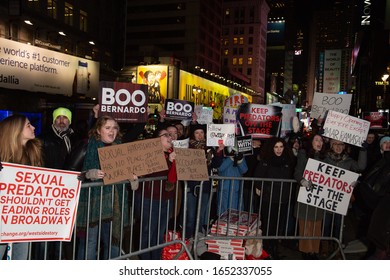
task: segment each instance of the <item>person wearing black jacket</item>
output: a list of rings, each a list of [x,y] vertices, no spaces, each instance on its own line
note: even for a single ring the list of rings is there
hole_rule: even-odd
[[[386,136],[380,140],[380,145],[382,152],[382,158],[368,170],[366,174],[354,190],[354,195],[355,199],[354,204],[358,204],[360,208],[365,212],[367,218],[361,222],[360,229],[361,230],[359,238],[368,243],[367,259],[390,259],[390,218],[389,214],[390,208],[390,137]]]
[[[44,167],[63,170],[72,170],[70,167],[70,162],[74,148],[81,145],[82,140],[79,136],[70,126],[72,122],[72,113],[68,108],[60,107],[53,110],[53,122],[48,129],[38,136],[42,143],[43,156],[44,162]],[[60,259],[59,252],[60,242],[47,242],[48,255],[47,259]],[[38,259],[42,259],[44,255],[44,251],[46,246],[44,242],[39,242],[33,245],[36,245],[35,257]],[[63,243],[63,249],[66,259],[66,255],[71,259],[70,250],[66,249],[68,243]]]
[[[286,225],[288,217],[288,206],[290,194],[295,187],[289,183],[265,181],[267,182],[258,182],[256,188],[261,197],[261,210],[262,230],[264,235],[269,236],[285,235],[287,233],[282,231],[286,230]],[[267,141],[264,148],[259,162],[254,173],[255,177],[271,179],[293,179],[295,164],[295,158],[290,148],[282,138],[274,137]],[[268,240],[264,245],[267,252],[269,252],[273,258],[278,258],[278,244],[277,240]],[[279,225],[279,232],[276,231]]]

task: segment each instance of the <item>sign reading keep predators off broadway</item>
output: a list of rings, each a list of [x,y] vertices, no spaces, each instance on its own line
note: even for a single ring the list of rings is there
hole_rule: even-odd
[[[99,86],[99,63],[94,61],[69,55],[54,51],[29,45],[6,39],[0,37],[0,87],[12,89],[25,90],[35,92],[43,92],[53,94],[72,95],[74,87],[80,93],[90,97],[96,97]]]

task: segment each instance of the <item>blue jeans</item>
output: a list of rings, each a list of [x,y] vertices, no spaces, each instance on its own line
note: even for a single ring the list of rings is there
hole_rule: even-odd
[[[140,249],[147,249],[160,244],[164,243],[163,236],[167,229],[168,219],[169,221],[169,215],[172,211],[173,207],[173,200],[159,200],[144,198],[139,194],[137,194],[135,205],[135,210],[140,223],[141,229],[140,227],[141,233],[140,234],[141,240]],[[146,252],[139,255],[140,259],[145,260],[160,260],[161,258],[162,248]],[[143,200],[143,205],[141,204]]]
[[[101,224],[101,240],[103,243],[103,255],[102,259],[106,260],[109,259],[109,249],[111,245],[111,258],[119,256],[119,247],[111,244],[110,238],[110,228],[111,222],[106,222]],[[99,240],[98,239],[99,230],[99,226],[98,226],[88,228],[88,237],[87,260],[97,260],[97,249]],[[81,260],[85,259],[86,243],[85,237],[79,238],[79,245],[77,253],[77,259]]]
[[[196,222],[198,205],[199,197],[199,188],[197,189],[190,188],[190,190],[187,194],[187,208],[183,210],[186,215],[186,226],[185,237],[188,238],[195,236]],[[202,232],[202,227],[207,225],[209,219],[208,215],[209,211],[209,207],[210,191],[206,190],[202,192],[200,211],[199,222],[199,231]]]
[[[12,246],[12,260],[27,260],[28,258],[29,243],[27,242],[23,242],[25,243],[13,243]],[[9,244],[0,244],[0,260],[2,259],[4,255],[7,250],[8,245],[11,245]]]

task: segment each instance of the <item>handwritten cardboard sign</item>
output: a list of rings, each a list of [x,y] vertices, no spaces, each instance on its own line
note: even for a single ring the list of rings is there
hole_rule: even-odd
[[[297,201],[306,204],[343,215],[346,215],[353,188],[353,183],[357,181],[359,174],[352,172],[348,170],[318,161],[313,159],[309,159],[306,166],[303,176],[305,179],[313,183],[313,187],[309,189],[302,187],[299,188],[298,198]]]
[[[191,149],[175,148],[176,156],[176,168],[178,180],[182,180],[184,181],[188,180],[195,181],[205,181],[209,180],[206,158],[204,149]]]
[[[105,184],[110,184],[128,180],[133,178],[133,174],[140,176],[168,169],[160,138],[154,138],[152,139],[142,140],[129,143],[120,144],[101,148],[98,149],[99,159],[101,168],[106,174],[103,180]]]
[[[352,98],[352,94],[335,94],[323,93],[315,92],[314,95],[310,113],[310,117],[318,119],[328,110],[332,110],[346,114],[349,114],[349,111]]]
[[[366,140],[368,132],[370,128],[370,122],[365,120],[360,119],[349,115],[330,110],[328,111],[324,125],[324,131],[323,136],[361,147],[362,143]]]
[[[68,171],[27,166],[2,162],[3,169],[0,173],[0,212],[1,216],[0,227],[0,242],[8,243],[17,242],[52,241],[70,241],[72,234],[79,197],[81,183],[77,178],[79,172]]]

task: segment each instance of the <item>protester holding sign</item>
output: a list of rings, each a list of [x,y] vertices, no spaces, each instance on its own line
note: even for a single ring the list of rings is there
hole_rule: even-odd
[[[218,216],[225,212],[226,210],[230,209],[243,210],[243,182],[239,180],[229,179],[224,179],[219,181],[217,192],[217,210]],[[233,156],[226,156],[223,160],[220,167],[218,169],[218,175],[222,177],[234,177],[241,178],[248,171],[248,167],[245,158],[242,154],[238,153]]]
[[[140,249],[149,248],[164,243],[163,236],[167,229],[167,222],[165,222],[166,217],[173,214],[174,206],[173,201],[175,197],[177,182],[176,166],[175,162],[176,154],[173,150],[172,138],[166,129],[160,127],[154,133],[154,138],[160,138],[164,154],[168,167],[168,169],[146,175],[145,177],[161,177],[166,176],[167,180],[162,180],[146,181],[144,185],[138,188],[136,192],[135,207],[136,214],[140,222]],[[162,249],[160,248],[155,250],[146,252],[139,255],[140,259],[145,260],[157,260],[161,259],[161,255]]]
[[[35,166],[43,166],[42,150],[42,144],[35,136],[35,127],[30,122],[28,118],[22,115],[15,114],[6,118],[0,122],[0,159],[4,162]],[[12,254],[11,259],[18,260],[27,260],[28,256],[29,245],[28,241],[23,243],[12,243]],[[7,248],[7,244],[0,244],[0,259],[2,259]]]
[[[123,190],[122,185],[114,185],[114,192],[111,186],[104,186],[103,189],[95,187],[90,189],[86,188],[82,188],[77,213],[77,225],[79,240],[79,246],[77,256],[78,259],[85,259],[92,260],[97,258],[97,248],[100,241],[98,238],[100,236],[103,243],[103,259],[119,256],[119,248],[121,233],[121,224],[123,219],[124,226],[128,225],[128,204],[122,205],[122,201],[127,201],[127,190]],[[114,118],[109,116],[102,116],[97,119],[94,127],[89,132],[90,138],[88,144],[83,167],[83,172],[86,178],[93,181],[102,180],[105,174],[101,169],[99,160],[98,149],[101,148],[122,143],[120,140],[121,135],[118,124]],[[86,237],[88,241],[88,245],[86,249]],[[85,235],[88,228],[88,236]],[[111,228],[112,221],[112,231],[110,234]],[[124,195],[126,199],[122,199]],[[84,233],[83,237],[80,233]],[[124,209],[122,214],[121,209]],[[100,220],[101,224],[99,229]]]
[[[311,182],[303,178],[304,171],[309,158],[312,158],[319,161],[324,161],[325,157],[325,147],[323,138],[321,135],[315,134],[309,138],[304,148],[299,151],[297,158],[297,164],[294,173],[294,178],[297,180],[299,187],[311,188]],[[297,202],[295,206],[295,214],[299,224],[299,234],[302,236],[321,236],[321,226],[324,213],[324,210],[303,203]],[[303,254],[303,259],[318,259],[318,255],[320,248],[320,239],[299,239],[299,249]]]
[[[325,162],[334,166],[348,170],[353,172],[360,173],[366,168],[367,160],[367,150],[364,148],[360,148],[358,159],[358,161],[354,160],[348,153],[346,149],[347,144],[338,140],[330,139],[330,148],[326,154]],[[341,224],[341,215],[327,212],[325,217],[324,226],[324,236],[329,236],[338,238],[339,236]],[[328,254],[331,249],[331,243],[327,241],[322,242],[322,250],[324,254]]]
[[[200,228],[208,224],[208,220],[207,213],[209,213],[208,208],[211,191],[211,186],[210,181],[203,181],[202,194],[200,197],[200,186],[202,181],[188,181],[187,209],[186,214],[187,214],[186,225],[186,238],[190,237],[195,234],[198,200],[201,197],[200,222]],[[211,175],[212,170],[220,165],[223,157],[223,151],[224,145],[221,143],[217,149],[213,147],[208,147],[206,144],[206,125],[199,124],[192,126],[190,138],[189,148],[196,149],[201,149],[205,151],[205,157],[206,157],[209,174]]]

